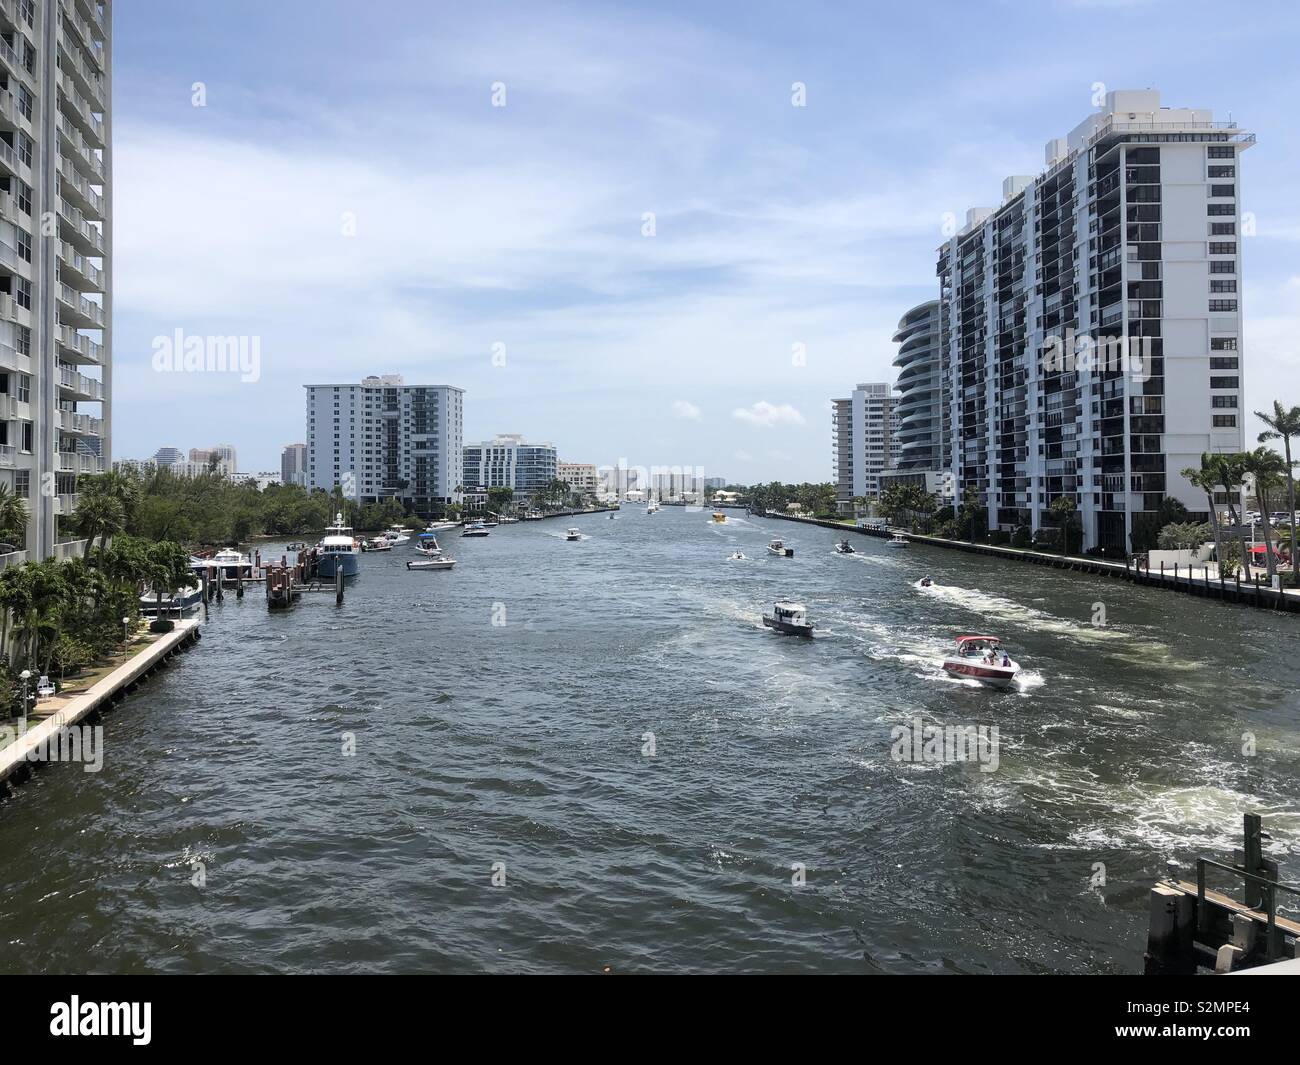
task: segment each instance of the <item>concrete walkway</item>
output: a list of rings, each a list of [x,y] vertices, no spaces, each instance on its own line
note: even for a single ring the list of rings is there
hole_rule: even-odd
[[[132,683],[155,666],[175,648],[194,638],[201,623],[198,619],[176,620],[174,630],[158,638],[90,687],[69,696],[55,696],[39,701],[36,709],[28,718],[28,729],[0,751],[0,781],[6,780],[16,771],[29,762],[28,753],[39,751],[61,729],[74,725],[112,697],[117,691]],[[9,727],[16,730],[20,725],[16,719]]]

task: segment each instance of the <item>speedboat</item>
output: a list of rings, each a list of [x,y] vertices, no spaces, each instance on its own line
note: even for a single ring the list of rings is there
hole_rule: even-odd
[[[394,525],[389,527],[382,535],[389,542],[391,546],[396,546],[410,541],[410,537],[406,529],[401,526]]]
[[[286,551],[291,552],[298,552],[305,551],[309,545],[302,541],[295,541],[287,545]]]
[[[749,559],[743,553],[738,550],[732,553],[728,558],[729,561],[743,561]]]
[[[385,536],[380,535],[367,542],[362,541],[362,551],[391,551],[393,547],[393,543]]]
[[[910,541],[901,533],[895,532],[890,539],[886,542],[885,546],[893,548],[906,548],[910,546]]]
[[[181,588],[163,594],[160,600],[156,592],[139,596],[139,608],[141,613],[147,615],[160,614],[182,614],[202,601],[202,584],[196,581]]]
[[[440,555],[443,553],[435,535],[430,532],[421,533],[418,539],[413,545],[414,549],[418,552],[425,555]]]
[[[768,552],[781,557],[793,557],[794,553],[793,549],[785,546],[783,540],[779,538],[773,538],[767,546]]]
[[[465,526],[461,533],[461,537],[485,537],[490,535],[490,530],[485,527],[481,522],[475,522]]]
[[[333,579],[337,571],[341,572],[345,577],[357,575],[359,567],[358,562],[361,544],[354,538],[351,527],[344,522],[342,513],[338,512],[332,525],[326,527],[325,534],[317,546],[317,576],[325,580]]]
[[[423,558],[421,559],[409,560],[406,564],[408,570],[447,570],[453,568],[457,560],[446,558]]]
[[[844,554],[854,554],[855,550],[847,539],[843,539],[837,544],[834,549],[837,553]]]
[[[660,505],[657,502],[651,501],[647,503],[646,510],[646,514],[655,513],[660,509]]]
[[[725,512],[717,511],[712,513],[712,522],[721,524],[726,523],[727,519]]]
[[[248,556],[232,548],[224,548],[207,557],[192,556],[190,568],[195,571],[212,573],[215,567],[217,575],[224,581],[235,581],[241,578],[251,578],[253,568]]]
[[[921,588],[929,588],[933,586],[933,579],[927,575],[921,578],[917,583],[916,587]]]
[[[582,535],[580,531],[577,527],[569,527],[566,533],[566,541],[579,541],[582,539]]]
[[[789,601],[779,601],[774,604],[773,613],[763,615],[763,624],[783,634],[812,637],[815,625],[807,620],[806,609],[802,604]]]
[[[942,669],[951,675],[974,679],[992,687],[1005,688],[1011,685],[1020,669],[1017,663],[1012,661],[996,636],[965,635],[957,637],[955,651],[943,660]]]

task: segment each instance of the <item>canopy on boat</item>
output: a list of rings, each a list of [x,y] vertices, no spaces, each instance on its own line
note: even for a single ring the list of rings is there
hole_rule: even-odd
[[[957,637],[956,641],[958,645],[973,641],[990,642],[1001,643],[1000,638],[988,635],[965,635]]]

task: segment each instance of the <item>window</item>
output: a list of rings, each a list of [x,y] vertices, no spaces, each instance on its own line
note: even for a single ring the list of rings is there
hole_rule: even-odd
[[[14,487],[14,491],[16,495],[26,498],[30,495],[30,470],[18,470],[15,472]]]
[[[1213,299],[1209,301],[1209,312],[1234,312],[1238,309],[1237,300],[1215,300]]]
[[[1223,223],[1225,222],[1216,222],[1210,224],[1210,229],[1211,235],[1217,236],[1222,235],[1235,235],[1235,222]]]
[[[22,424],[22,440],[21,449],[26,452],[31,452],[33,448],[34,433],[33,430],[33,423],[25,420]]]
[[[1213,184],[1210,188],[1210,195],[1214,197],[1231,197],[1235,195],[1235,186],[1230,184]]]
[[[1234,351],[1238,350],[1238,338],[1234,337],[1216,337],[1211,339],[1210,346],[1211,350],[1218,351]]]
[[[1236,242],[1211,242],[1209,246],[1209,251],[1212,255],[1216,254],[1235,255],[1236,251]]]
[[[32,260],[32,251],[31,236],[24,230],[19,227],[15,226],[17,250],[19,256],[26,261],[30,263]]]
[[[1211,216],[1230,216],[1235,214],[1235,207],[1231,204],[1209,204],[1207,207],[1207,214]]]
[[[1210,357],[1210,366],[1211,370],[1234,370],[1238,369],[1238,358],[1234,356],[1232,357]]]
[[[1235,167],[1230,165],[1212,165],[1208,167],[1208,178],[1233,178],[1235,175]]]
[[[1232,396],[1212,396],[1212,407],[1217,408],[1226,408],[1235,409],[1238,405],[1238,397],[1234,395]]]
[[[1214,427],[1236,427],[1236,415],[1229,414],[1225,415],[1213,415],[1213,423]]]
[[[1230,146],[1213,145],[1208,148],[1208,158],[1223,159],[1235,158],[1235,149]]]
[[[18,106],[22,116],[30,122],[33,116],[33,98],[30,92],[25,85],[20,84],[18,92]]]
[[[1212,280],[1210,283],[1210,289],[1211,293],[1235,293],[1237,290],[1237,282],[1234,280]]]
[[[1209,264],[1209,273],[1235,273],[1235,260],[1212,260]]]
[[[31,212],[31,203],[32,189],[25,183],[17,179],[17,205],[19,210],[30,216]]]
[[[31,283],[25,279],[21,278],[15,278],[14,291],[14,297],[17,304],[29,310],[31,307]]]
[[[16,375],[17,379],[16,399],[21,402],[30,402],[30,395],[31,379],[29,375],[19,373]]]
[[[19,325],[15,329],[15,349],[20,354],[29,356],[31,351],[31,328]]]
[[[1237,388],[1239,379],[1238,377],[1219,376],[1210,378],[1210,387],[1215,389],[1222,388]]]
[[[33,143],[30,138],[19,131],[17,138],[18,155],[21,162],[30,167],[32,163],[32,153]]]

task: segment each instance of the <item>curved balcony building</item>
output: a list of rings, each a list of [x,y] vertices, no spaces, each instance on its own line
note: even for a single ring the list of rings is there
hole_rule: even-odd
[[[939,300],[930,300],[911,309],[902,318],[892,340],[900,346],[892,364],[899,370],[895,388],[899,396],[896,405],[898,420],[897,440],[898,454],[895,468],[901,470],[935,470],[939,468],[942,421],[941,386],[942,382],[941,317]]]

